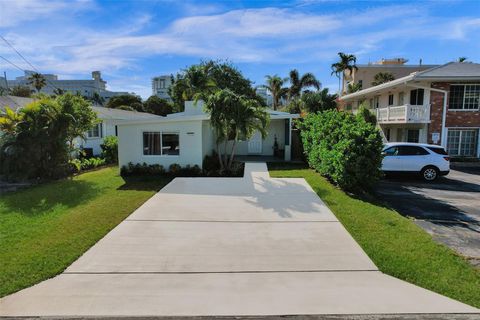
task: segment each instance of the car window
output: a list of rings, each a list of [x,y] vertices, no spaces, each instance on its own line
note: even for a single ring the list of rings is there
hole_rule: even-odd
[[[428,155],[429,153],[424,148],[415,146],[399,146],[399,155],[404,156],[411,156],[424,155]]]
[[[444,155],[448,155],[448,154],[444,148],[440,147],[426,147],[430,150],[436,153],[437,154]]]
[[[385,150],[384,149],[385,156],[394,156],[398,154],[398,147],[391,147],[389,148]]]

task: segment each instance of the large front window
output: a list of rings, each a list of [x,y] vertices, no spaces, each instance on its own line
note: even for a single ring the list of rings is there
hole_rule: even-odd
[[[460,130],[456,129],[448,129],[447,145],[447,149],[448,153],[452,156],[462,156],[471,157],[476,156],[478,141],[478,129],[464,129]]]
[[[416,89],[410,91],[410,105],[423,105],[424,101],[424,89]]]
[[[450,89],[449,100],[449,109],[454,110],[478,110],[480,107],[480,84],[466,84],[464,85],[451,85]]]
[[[143,132],[143,155],[179,155],[180,148],[179,147],[179,133],[157,132]]]

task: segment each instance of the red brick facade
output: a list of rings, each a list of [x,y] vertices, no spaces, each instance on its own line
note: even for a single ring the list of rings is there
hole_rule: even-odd
[[[447,97],[447,105],[446,126],[447,128],[456,127],[480,127],[480,111],[450,111],[448,108],[448,95]],[[430,100],[431,105],[430,114],[431,122],[428,127],[428,142],[433,144],[432,137],[432,132],[438,132],[441,136],[442,121],[443,105],[444,93],[431,91]],[[432,83],[432,88],[444,90],[450,92],[450,83]]]

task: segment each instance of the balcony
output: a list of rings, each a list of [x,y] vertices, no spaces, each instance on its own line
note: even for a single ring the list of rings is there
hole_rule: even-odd
[[[376,113],[378,123],[430,123],[430,105],[413,105],[407,104],[400,106],[392,106],[380,108],[372,110]]]

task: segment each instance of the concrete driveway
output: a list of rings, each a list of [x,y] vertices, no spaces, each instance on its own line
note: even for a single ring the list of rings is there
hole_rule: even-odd
[[[396,177],[383,180],[377,190],[378,196],[403,215],[414,218],[416,223],[432,235],[434,239],[450,247],[469,259],[473,264],[480,267],[480,169],[472,169],[464,171],[452,170],[448,176],[440,178],[433,183],[426,183],[415,177]]]
[[[320,199],[303,179],[270,179],[265,163],[247,163],[244,178],[178,178],[174,180],[101,240],[66,270],[63,274],[0,300],[0,315],[45,316],[234,316],[314,314],[376,314],[475,313],[479,310],[381,273]]]

